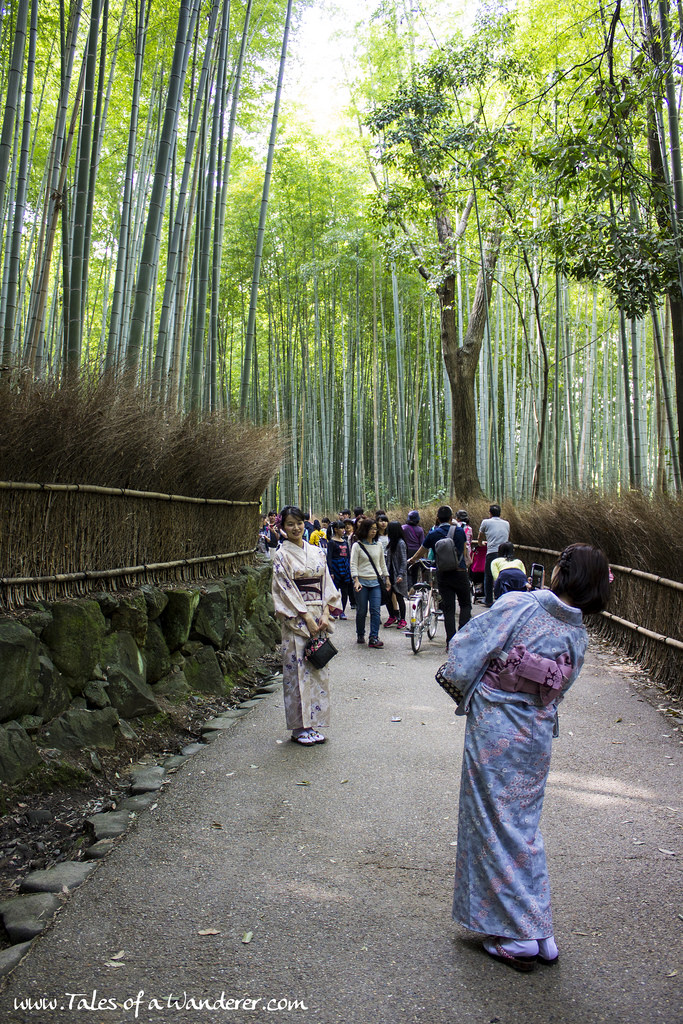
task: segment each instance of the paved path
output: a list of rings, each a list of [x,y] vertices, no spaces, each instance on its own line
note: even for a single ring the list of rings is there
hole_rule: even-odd
[[[12,976],[0,997],[0,1019],[16,1022],[151,1022],[161,1024],[280,1019],[325,1024],[634,1024],[680,1024],[682,1013],[683,902],[680,869],[683,862],[681,738],[667,718],[633,692],[619,658],[595,652],[563,708],[543,817],[561,965],[522,976],[484,957],[478,942],[450,920],[463,723],[432,677],[445,655],[442,633],[415,658],[403,636],[392,630],[383,652],[355,646],[353,623],[339,623],[340,656],[333,662],[333,725],[326,745],[307,749],[287,742],[281,693],[269,698],[183,768],[89,880],[76,891]],[[28,999],[54,999],[55,1011],[16,1008]],[[186,999],[209,1000],[215,1008],[193,1009]],[[139,1010],[116,1008],[139,995]],[[227,1000],[253,999],[235,1010]]]

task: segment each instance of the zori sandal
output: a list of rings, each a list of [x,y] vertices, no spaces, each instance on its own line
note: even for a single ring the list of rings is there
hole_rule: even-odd
[[[314,737],[311,730],[305,730],[295,735],[293,733],[290,741],[306,746],[314,745],[317,741]]]
[[[483,948],[488,955],[513,969],[522,972],[529,972],[535,969],[537,957],[532,955],[528,957],[516,955],[508,951],[498,942],[493,942],[489,940],[483,943]]]
[[[314,743],[323,743],[326,741],[326,737],[321,733],[313,729],[309,729],[308,732]]]

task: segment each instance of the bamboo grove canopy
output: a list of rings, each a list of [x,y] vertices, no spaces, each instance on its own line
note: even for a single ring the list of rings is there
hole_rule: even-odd
[[[462,500],[484,493],[523,499],[578,489],[680,491],[679,435],[683,398],[683,269],[680,226],[683,194],[678,118],[681,32],[678,10],[658,2],[559,5],[555,0],[480,5],[475,17],[457,17],[453,0],[368,3],[361,19],[335,40],[344,55],[349,104],[325,130],[314,125],[299,97],[312,89],[303,39],[316,0],[88,0],[11,0],[0,9],[0,227],[2,386],[13,387],[18,377],[64,381],[83,375],[128,375],[155,401],[197,416],[225,411],[284,426],[293,440],[266,495],[331,510],[347,503],[422,502],[455,492]]]

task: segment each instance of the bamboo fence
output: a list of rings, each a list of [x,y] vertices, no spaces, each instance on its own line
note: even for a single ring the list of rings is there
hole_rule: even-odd
[[[258,526],[259,501],[234,501],[77,484],[40,484],[0,481],[0,608],[10,610],[30,600],[53,600],[61,596],[83,595],[95,589],[114,589],[176,579],[184,580],[223,575],[253,560]]]
[[[616,642],[630,656],[636,659],[653,679],[663,682],[679,696],[683,696],[683,583],[626,566],[610,564],[614,577],[610,600],[610,610],[588,618],[588,622],[597,629],[598,633]],[[544,565],[547,577],[561,552],[553,550],[516,543],[515,550],[529,552],[534,560]]]

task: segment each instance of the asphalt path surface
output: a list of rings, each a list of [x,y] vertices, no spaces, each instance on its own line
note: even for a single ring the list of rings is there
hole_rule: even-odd
[[[84,885],[75,891],[0,993],[0,1019],[15,1022],[193,1022],[281,1020],[329,1024],[625,1024],[682,1021],[683,862],[681,732],[631,685],[629,664],[604,648],[595,649],[561,710],[542,822],[550,869],[560,964],[522,976],[483,955],[479,939],[452,922],[450,914],[457,828],[457,805],[464,722],[433,678],[446,653],[443,626],[417,657],[397,630],[382,630],[383,651],[356,645],[353,621],[339,623],[335,639],[342,653],[331,663],[332,720],[327,744],[305,749],[288,741],[281,693],[274,693],[182,768]]]

